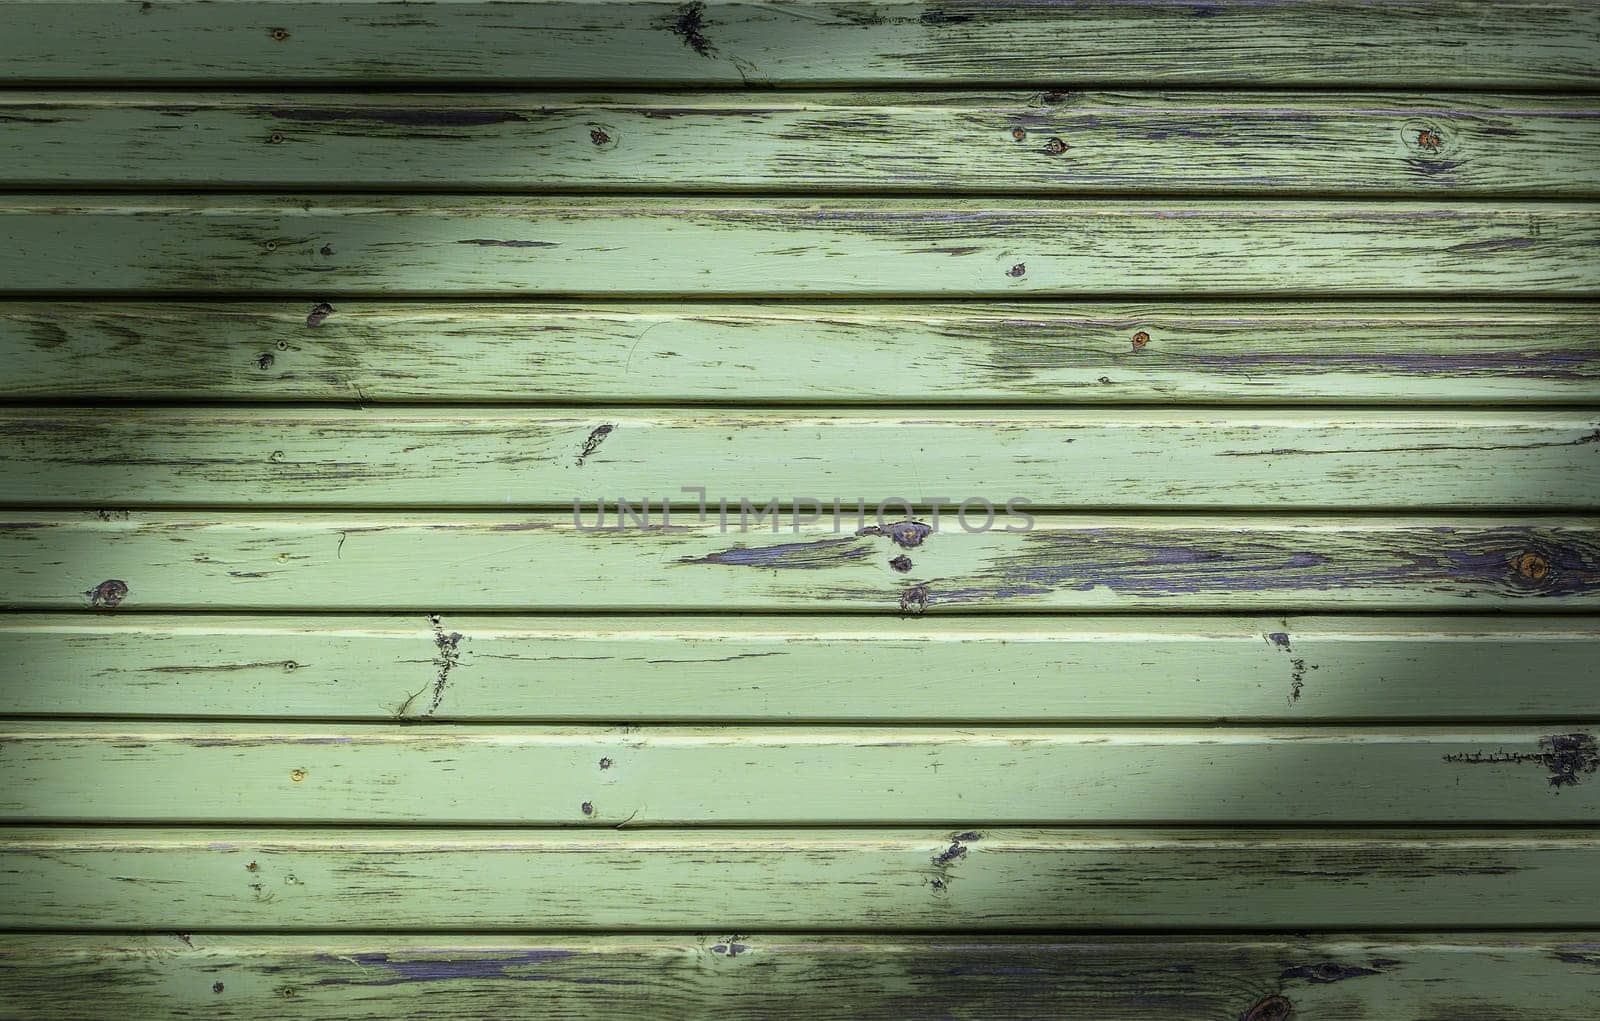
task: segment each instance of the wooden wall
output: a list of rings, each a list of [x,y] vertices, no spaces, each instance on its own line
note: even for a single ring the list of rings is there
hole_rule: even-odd
[[[0,1018],[1050,1018],[1077,1021],[1527,1021],[1590,1016],[1600,996],[1600,6],[1579,2],[1309,0],[833,2],[0,0]]]

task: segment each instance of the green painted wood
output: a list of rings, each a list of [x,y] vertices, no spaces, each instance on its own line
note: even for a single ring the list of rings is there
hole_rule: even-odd
[[[1439,728],[995,727],[577,727],[39,721],[10,723],[0,735],[8,786],[0,794],[0,821],[83,823],[391,823],[620,826],[837,824],[926,825],[1173,823],[1600,823],[1600,756],[1592,724]]]
[[[1154,936],[1043,940],[998,936],[798,936],[723,934],[604,936],[253,936],[249,935],[0,936],[0,976],[19,1015],[44,1021],[81,1018],[85,1001],[110,1014],[136,1019],[215,1016],[276,1021],[377,1021],[418,1013],[546,1021],[647,1015],[674,1020],[765,1018],[887,1021],[936,1012],[940,1017],[1085,1021],[1262,1021],[1287,1004],[1297,1018],[1422,1017],[1488,1017],[1517,1021],[1584,1015],[1599,994],[1593,933],[1556,933],[1243,937]]]
[[[1036,516],[1030,531],[1023,516],[999,517],[990,531],[966,532],[945,513],[939,531],[924,536],[891,520],[883,534],[856,535],[857,519],[846,509],[835,531],[830,516],[799,531],[740,530],[736,512],[723,532],[711,506],[708,523],[595,531],[592,503],[578,528],[571,513],[546,515],[190,512],[10,512],[0,526],[0,606],[19,609],[396,610],[430,613],[457,610],[699,610],[723,612],[793,610],[900,612],[1145,609],[1277,613],[1318,609],[1389,611],[1595,610],[1600,592],[1600,520],[1590,517]],[[968,526],[980,528],[984,519],[974,510]]]
[[[1600,839],[1592,829],[1494,831],[1170,830],[728,830],[362,830],[8,829],[0,843],[0,920],[10,929],[234,931],[625,930],[659,928],[926,930],[1071,930],[1101,934],[1107,929],[1429,927],[1595,925],[1600,907],[1582,895],[1600,864]]]
[[[0,715],[372,720],[633,721],[1250,721],[1539,720],[1600,718],[1600,623],[1593,618],[1372,617],[963,619],[707,617],[639,618],[415,616],[80,617],[13,615],[0,616],[0,644],[6,649]]]
[[[1414,299],[1421,291],[1465,296],[1600,295],[1600,205],[1515,202],[1483,203],[1170,200],[1133,202],[998,199],[510,198],[487,196],[360,197],[16,195],[0,199],[0,293],[18,296],[138,292],[173,295],[269,292],[326,301],[357,294],[694,296],[787,294],[972,296],[1031,295],[1382,295]]]
[[[0,397],[26,399],[579,402],[982,402],[988,404],[1338,401],[1344,403],[1600,403],[1600,307],[1582,304],[1286,304],[1006,305],[935,304],[689,305],[382,303],[0,302]]]
[[[1340,193],[1591,196],[1600,191],[1600,110],[1592,97],[1189,92],[893,93],[484,94],[10,93],[0,96],[0,185],[25,187],[368,188],[693,191],[697,190],[1141,193]]]
[[[885,0],[775,4],[710,0],[681,3],[602,0],[432,3],[402,13],[364,0],[321,2],[157,0],[147,5],[98,0],[9,1],[0,5],[0,64],[10,82],[491,82],[593,84],[600,82],[749,85],[879,82],[1029,82],[1049,87],[1086,82],[1592,87],[1600,77],[1600,16],[1588,3],[1518,1],[1498,4],[1492,20],[1474,0],[1417,0],[1400,8],[1371,0],[1331,0],[1289,5],[1240,2],[1173,3],[1162,0],[1041,5],[1028,0],[920,2]]]
[[[903,412],[568,409],[563,410],[278,408],[0,409],[0,492],[8,503],[63,506],[192,504],[271,507],[571,507],[578,498],[662,502],[693,509],[701,499],[767,503],[899,500],[898,507],[984,498],[1001,507],[1016,499],[1037,507],[1166,508],[1541,508],[1579,510],[1600,506],[1600,411],[1225,411],[1156,410]]]

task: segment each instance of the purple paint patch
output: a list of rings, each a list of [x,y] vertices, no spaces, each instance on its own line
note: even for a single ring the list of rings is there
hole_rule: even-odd
[[[558,247],[557,243],[541,241],[517,240],[483,239],[461,239],[456,243],[486,247],[529,248],[545,248]]]
[[[126,598],[129,592],[129,587],[124,581],[117,579],[111,579],[102,582],[92,589],[84,593],[88,598],[92,607],[101,608],[115,608]]]
[[[784,569],[823,569],[836,566],[842,562],[861,560],[871,556],[871,550],[857,544],[853,537],[752,547],[739,546],[700,557],[679,559],[680,564],[715,564],[731,566]]]
[[[1396,535],[1367,535],[1364,550],[1347,549],[1342,539],[1326,550],[1303,548],[1327,541],[1309,535],[1264,531],[1238,536],[1203,530],[1164,532],[1154,544],[1143,530],[1087,529],[1025,533],[1017,553],[996,557],[992,565],[976,573],[964,587],[941,592],[945,602],[988,602],[1044,595],[1056,591],[1088,591],[1101,587],[1135,597],[1321,592],[1358,589],[1383,592],[1429,587],[1470,597],[1481,589],[1514,596],[1549,597],[1600,594],[1600,538],[1576,530],[1512,526],[1442,531],[1419,529]],[[1538,571],[1518,570],[1516,564],[1528,562],[1529,551],[1537,551]]]
[[[515,981],[547,981],[556,977],[535,972],[511,972],[515,968],[535,968],[577,956],[575,950],[537,949],[512,952],[496,952],[494,956],[448,956],[400,959],[378,952],[336,956],[319,953],[316,960],[327,965],[354,964],[361,968],[382,968],[390,974],[382,978],[366,979],[323,978],[318,985],[387,986],[416,982],[500,979]],[[611,984],[635,984],[619,981]]]
[[[920,521],[906,520],[886,525],[873,525],[862,528],[855,532],[856,537],[875,536],[887,537],[903,548],[917,548],[933,531],[932,527]]]

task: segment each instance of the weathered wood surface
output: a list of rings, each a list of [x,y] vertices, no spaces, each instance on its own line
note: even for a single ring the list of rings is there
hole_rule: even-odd
[[[646,1016],[678,1021],[759,1017],[819,1021],[895,1021],[910,1016],[1077,1021],[1260,1021],[1292,1011],[1295,1018],[1489,1018],[1512,1021],[1584,1016],[1600,993],[1593,933],[1290,936],[1286,937],[1096,936],[1089,940],[972,936],[803,936],[724,933],[616,936],[260,936],[197,934],[0,937],[0,982],[6,989],[6,1017],[78,1021],[87,1002],[99,1012],[134,1019],[231,1017],[267,1021],[385,1021],[396,1016],[468,1016],[540,1021]]]
[[[413,82],[561,84],[635,83],[741,85],[966,82],[1028,83],[1057,88],[1065,83],[1284,84],[1387,86],[1593,87],[1600,78],[1600,15],[1587,2],[1498,2],[1492,19],[1475,0],[1417,0],[1403,6],[1360,0],[1265,4],[1246,0],[1102,2],[1045,5],[1033,0],[914,2],[899,0],[788,3],[489,0],[414,5],[403,11],[363,0],[320,2],[158,0],[148,3],[9,0],[0,6],[0,66],[9,82],[234,82],[251,84]]]
[[[1277,613],[1321,609],[1396,611],[1593,610],[1600,604],[1600,520],[1590,517],[1037,516],[1028,532],[1026,518],[999,516],[989,532],[966,532],[946,513],[933,534],[896,522],[859,536],[853,512],[846,509],[837,532],[829,520],[773,534],[764,523],[741,533],[736,511],[723,532],[713,504],[708,523],[595,530],[592,504],[578,528],[571,513],[549,515],[190,512],[10,512],[0,526],[0,605],[15,609],[397,610],[430,613],[452,610],[698,610],[722,612],[796,610],[900,612],[1139,609]]]
[[[1285,729],[1198,727],[608,727],[30,721],[11,723],[0,734],[0,755],[10,784],[0,792],[0,820],[10,822],[111,823],[415,823],[473,825],[948,825],[1166,823],[1600,823],[1600,755],[1593,722],[1535,727],[1297,727]],[[449,680],[434,697],[450,699]]]
[[[295,719],[637,722],[884,721],[1496,721],[1600,718],[1600,624],[1593,618],[1368,617],[947,619],[714,617],[646,618],[412,616],[82,617],[10,615],[0,619],[6,662],[0,677],[0,715]]]
[[[1184,92],[886,93],[489,94],[15,93],[0,95],[0,185],[16,187],[365,188],[690,192],[698,190],[1112,193],[1340,193],[1593,196],[1600,191],[1600,106],[1593,97],[1408,94]]]
[[[325,301],[362,294],[691,296],[756,295],[1087,296],[1317,295],[1600,296],[1600,204],[1542,202],[1260,201],[1188,200],[849,199],[423,196],[109,196],[14,195],[0,200],[0,293],[32,298],[40,293],[239,294],[258,290]]]
[[[0,302],[0,396],[17,399],[591,402],[611,403],[980,402],[991,404],[1331,401],[1346,403],[1600,403],[1600,306],[1583,304],[1199,303],[1127,305],[1087,304],[594,304],[57,302]]]
[[[1489,831],[1169,830],[958,829],[668,830],[653,831],[491,830],[73,829],[7,829],[0,842],[0,921],[9,929],[320,931],[666,929],[1060,930],[1399,927],[1596,926],[1600,905],[1583,895],[1600,863],[1600,839],[1594,829]]]
[[[1494,509],[1533,506],[1559,511],[1600,507],[1600,411],[1211,410],[820,411],[557,409],[162,408],[0,409],[0,499],[13,505],[78,506],[205,505],[297,508],[386,507],[570,508],[579,497],[696,508],[701,499],[783,507],[800,501],[914,505],[986,499],[999,508],[1016,499],[1038,508]]]

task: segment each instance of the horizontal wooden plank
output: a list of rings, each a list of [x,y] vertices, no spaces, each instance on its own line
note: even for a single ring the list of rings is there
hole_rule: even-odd
[[[1342,193],[1591,196],[1600,191],[1600,109],[1593,97],[1209,92],[928,93],[382,94],[6,93],[0,98],[0,184],[7,187],[414,189],[725,191],[954,191],[1072,193]],[[181,159],[172,152],[175,134],[182,134]]]
[[[1593,618],[1374,617],[963,619],[704,617],[638,619],[435,615],[403,617],[75,617],[0,615],[0,643],[7,651],[0,701],[2,715],[249,718],[609,721],[911,721],[1532,720],[1600,718],[1600,622]]]
[[[540,610],[871,611],[1172,609],[1275,613],[1319,609],[1399,611],[1593,610],[1600,606],[1600,522],[1594,518],[1179,516],[997,516],[990,531],[965,531],[946,513],[935,532],[901,521],[879,528],[868,511],[863,535],[852,512],[774,534],[763,521],[741,532],[736,512],[723,530],[712,505],[707,524],[614,528],[595,530],[592,504],[578,526],[570,513],[544,515],[208,512],[11,512],[0,526],[0,605],[17,609],[392,610]],[[983,515],[972,512],[967,527],[982,528]]]
[[[310,4],[255,0],[222,4],[177,0],[142,5],[74,0],[8,2],[0,6],[0,66],[10,82],[382,82],[647,83],[743,85],[960,82],[1101,83],[1593,86],[1600,76],[1595,46],[1600,16],[1586,3],[1508,2],[1488,21],[1474,0],[1416,0],[1400,8],[1367,0],[1332,0],[1290,5],[1228,0],[1042,4],[1034,0],[876,0],[772,5],[729,0],[687,2],[491,0],[429,4],[422,12],[399,12],[362,0]]]
[[[734,507],[865,501],[867,507],[945,504],[950,515],[967,500],[1045,508],[1213,508],[1389,509],[1600,508],[1600,410],[1558,411],[1143,410],[971,411],[805,411],[566,409],[126,408],[0,408],[0,500],[15,505],[85,506],[214,505],[294,508],[387,507],[571,508],[580,497],[697,508],[700,498]]]
[[[827,304],[617,305],[406,303],[112,303],[0,302],[0,397],[15,399],[114,398],[167,401],[209,400],[588,402],[982,402],[993,404],[1337,401],[1526,403],[1600,402],[1600,307],[1581,304],[1415,304],[949,305]]]
[[[636,198],[471,197],[61,196],[0,197],[0,293],[22,296],[140,292],[169,295],[269,292],[327,301],[358,294],[695,296],[785,294],[983,296],[1019,295],[1367,294],[1415,299],[1423,292],[1495,297],[1600,295],[1600,205],[1540,203],[1162,200],[1122,204],[1104,200]]]
[[[669,1021],[760,1018],[892,1021],[909,1016],[1061,1019],[1065,1021],[1262,1021],[1285,1013],[1314,1018],[1479,1016],[1514,1021],[1582,1015],[1600,994],[1593,933],[1291,936],[1287,937],[1091,937],[1087,940],[965,936],[755,936],[727,933],[695,936],[239,936],[235,935],[0,936],[0,978],[18,1015],[45,1021],[81,1018],[83,1003],[131,1020],[209,1015],[276,1021],[287,1014],[310,1021],[371,1021],[422,1013],[547,1021],[647,1015]]]
[[[1278,928],[1595,925],[1600,908],[1589,896],[1600,861],[1600,840],[1590,828],[1553,831],[1099,830],[663,830],[655,831],[491,830],[69,829],[7,829],[0,840],[0,918],[7,928],[265,931],[691,929],[1049,930]]]
[[[10,784],[0,792],[0,821],[91,823],[389,823],[628,826],[720,824],[999,825],[1137,823],[1600,823],[1600,756],[1592,723],[1547,727],[1372,728],[1062,727],[578,727],[30,721],[4,724],[0,747]]]

